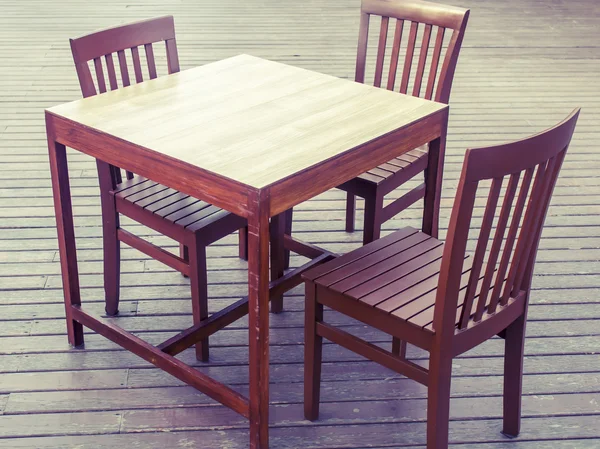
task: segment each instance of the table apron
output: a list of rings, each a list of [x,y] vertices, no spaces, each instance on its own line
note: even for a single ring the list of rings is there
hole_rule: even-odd
[[[270,186],[270,215],[274,216],[294,206],[312,198],[330,189],[340,185],[392,159],[441,137],[445,133],[448,115],[448,109],[446,108],[405,127],[401,128],[370,142],[364,144],[318,165],[305,170],[297,175],[283,180]]]
[[[249,186],[215,174],[176,159],[98,131],[80,124],[46,112],[46,121],[49,135],[56,141],[68,147],[113,165],[177,190],[183,193],[210,203],[243,217],[248,217],[251,212],[248,197],[250,191],[255,190]]]

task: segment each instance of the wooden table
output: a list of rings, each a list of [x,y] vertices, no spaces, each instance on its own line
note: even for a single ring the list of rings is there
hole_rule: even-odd
[[[269,367],[269,298],[300,282],[297,271],[269,283],[269,221],[292,207],[429,141],[431,152],[438,153],[444,148],[448,114],[448,106],[245,55],[241,55],[200,67],[46,110],[46,122],[69,341],[75,347],[83,344],[83,325],[94,330],[250,419],[250,448],[268,448]],[[85,312],[81,303],[66,150],[66,146],[216,205],[247,218],[249,227],[248,298],[244,300],[249,313],[249,399],[170,355],[103,319]],[[306,255],[328,257],[332,254],[288,238],[288,247]],[[439,189],[429,189],[425,201],[439,205]],[[441,166],[434,164],[426,176],[441,181]],[[425,218],[437,223],[437,215]]]

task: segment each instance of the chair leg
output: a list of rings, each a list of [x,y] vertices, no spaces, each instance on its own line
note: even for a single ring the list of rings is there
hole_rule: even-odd
[[[381,229],[382,221],[383,203],[384,195],[377,191],[374,196],[368,197],[365,198],[364,228],[363,237],[363,246],[379,238]]]
[[[206,254],[206,248],[202,242],[196,236],[192,245],[188,246],[189,254],[190,275],[192,306],[193,321],[195,325],[208,317],[208,298],[207,277]],[[196,343],[196,356],[197,360],[205,362],[209,360],[209,338],[208,337]]]
[[[452,368],[452,358],[438,350],[438,353],[432,352],[430,357],[429,376],[428,398],[427,415],[427,449],[447,449],[449,440],[449,422],[450,392]]]
[[[292,232],[293,220],[293,208],[289,208],[285,213],[285,234],[291,236]],[[284,269],[289,269],[290,265],[290,250],[286,249],[284,251]]]
[[[271,261],[270,265],[271,271],[271,281],[274,281],[283,276],[285,263],[284,258],[285,254],[284,247],[285,217],[285,212],[271,218],[270,229],[270,255]],[[271,313],[280,313],[283,309],[283,296],[271,298]]]
[[[525,332],[525,316],[524,314],[506,329],[505,336],[504,382],[503,405],[503,429],[502,433],[510,437],[517,437],[520,431],[522,388],[523,365]]]
[[[397,356],[402,358],[406,358],[407,343],[395,337],[393,337],[392,346],[392,353]]]
[[[347,192],[346,203],[346,221],[345,228],[346,232],[354,232],[355,228],[355,220],[356,202],[356,198],[354,194]]]
[[[119,227],[119,215],[108,192],[104,197],[101,195],[103,226],[103,258],[105,301],[105,310],[108,316],[114,316],[118,314],[118,310],[120,295],[120,242],[117,236],[117,231]]]
[[[189,263],[189,251],[187,247],[187,246],[182,243],[181,242],[179,247],[180,249],[180,258]],[[182,273],[182,276],[186,278],[188,277],[187,275]]]
[[[246,225],[246,227],[239,229],[239,258],[243,260],[248,260],[248,228]]]
[[[435,238],[438,238],[439,224],[439,217],[441,196],[445,145],[445,135],[429,143],[428,160],[428,164],[425,173],[425,189],[424,206],[422,228],[423,232]]]
[[[316,323],[323,320],[323,305],[316,302],[316,288],[314,283],[306,282],[305,335],[304,378],[304,410],[305,418],[312,421],[316,420],[319,414],[320,396],[321,366],[322,364],[322,337],[316,334]]]

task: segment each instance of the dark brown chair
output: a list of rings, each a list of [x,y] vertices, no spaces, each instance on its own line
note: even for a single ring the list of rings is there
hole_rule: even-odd
[[[120,241],[190,277],[194,325],[208,317],[207,288],[206,246],[245,226],[246,220],[217,207],[128,172],[124,181],[120,169],[97,159],[103,223],[104,271],[104,284],[107,315],[114,315],[118,313],[120,282]],[[180,71],[176,43],[173,17],[167,16],[108,29],[70,40],[72,52],[83,96],[88,97],[107,91],[106,73],[110,90],[119,89],[115,58],[118,62],[122,88],[131,84],[126,53],[129,49],[136,84],[144,81],[139,46],[144,49],[149,79],[155,79],[157,75],[153,43],[162,42],[166,45],[167,70],[169,74]],[[180,243],[180,258],[173,254],[121,228],[119,222],[120,213]],[[196,344],[196,353],[199,360],[209,360],[208,337]],[[96,74],[97,90],[90,69],[91,60]]]
[[[453,358],[497,335],[505,339],[503,432],[510,437],[518,435],[520,428],[523,356],[526,319],[533,270],[543,224],[554,187],[580,111],[576,109],[565,121],[547,131],[513,143],[467,151],[452,213],[446,243],[414,229],[404,228],[306,273],[305,386],[305,417],[311,420],[318,418],[322,343],[323,337],[428,386],[427,422],[427,449],[444,449],[448,448],[449,402]],[[323,316],[324,305],[392,335],[398,341],[409,342],[429,352],[429,365],[426,369],[397,354],[365,341],[325,322]],[[466,251],[478,187],[486,192],[487,200],[482,219],[474,224],[472,239],[476,249],[472,255]]]
[[[434,100],[443,103],[448,103],[456,65],[469,15],[469,10],[418,0],[362,0],[355,80],[361,83],[365,81],[369,26],[372,16],[381,16],[381,21],[373,81],[375,86],[395,90],[399,79],[399,92]],[[422,231],[437,238],[440,194],[444,154],[444,148],[425,146],[406,153],[337,187],[347,192],[346,217],[346,232],[353,232],[355,220],[355,195],[365,199],[363,245],[379,238],[382,224],[419,200],[425,198]],[[384,197],[422,172],[425,172],[425,182],[384,207]],[[390,22],[394,23],[393,45],[387,63],[385,54]],[[291,234],[292,212],[288,211],[286,222],[286,233]],[[418,43],[417,35],[422,26],[423,31]],[[286,253],[286,268],[288,264],[289,253]],[[451,33],[450,38],[444,42],[444,37]],[[383,77],[387,67],[387,82]],[[400,63],[403,69],[397,74]]]

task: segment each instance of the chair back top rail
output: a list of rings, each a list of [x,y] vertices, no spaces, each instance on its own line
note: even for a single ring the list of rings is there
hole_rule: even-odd
[[[485,322],[482,318],[498,313],[512,305],[511,299],[523,294],[527,302],[535,259],[543,225],[555,184],[579,115],[577,108],[561,123],[539,134],[507,144],[467,150],[451,217],[443,256],[433,324],[435,330],[448,337],[453,334],[457,323],[460,331]],[[464,260],[470,231],[475,233],[475,251],[467,285],[461,287]],[[480,224],[472,225],[473,210],[478,189],[488,189],[487,200]]]
[[[469,10],[430,2],[415,0],[363,0],[361,8],[361,16],[355,78],[357,82],[365,83],[369,26],[372,15],[381,16],[381,20],[374,77],[374,86],[381,87],[385,63],[390,19],[395,21],[386,87],[389,90],[395,90],[396,80],[400,78],[399,92],[420,97],[424,86],[424,98],[448,104],[452,83],[469,15]],[[445,49],[444,41],[447,29],[452,32]],[[397,78],[398,66],[402,64],[401,72]],[[410,76],[415,61],[416,67],[412,76]],[[418,37],[420,29],[424,29],[419,40]],[[399,56],[404,52],[404,62]]]
[[[71,48],[83,96],[87,97],[107,91],[107,83],[110,90],[118,89],[117,75],[115,67],[118,63],[123,87],[131,84],[127,61],[126,50],[130,50],[130,57],[132,61],[136,83],[142,82],[144,78],[138,47],[144,46],[149,78],[157,78],[157,73],[153,47],[152,43],[165,42],[168,74],[180,71],[175,36],[174,21],[172,16],[164,16],[110,28],[96,32],[70,40]],[[96,89],[88,62],[93,60],[98,89]],[[108,76],[108,84],[105,78],[105,69]]]
[[[426,1],[416,0],[363,0],[361,6],[361,11],[364,13],[386,17],[392,17],[421,23],[425,23],[445,28],[456,30],[460,29],[463,25],[465,14],[469,12],[463,8]]]

